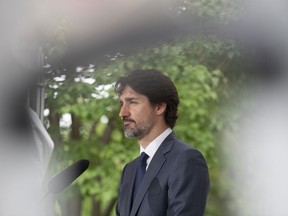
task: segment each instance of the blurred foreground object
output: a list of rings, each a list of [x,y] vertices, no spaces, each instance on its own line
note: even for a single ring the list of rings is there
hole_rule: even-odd
[[[233,182],[234,187],[230,188],[234,201],[234,205],[237,205],[237,215],[242,216],[255,216],[288,215],[288,207],[286,203],[288,196],[288,188],[287,184],[288,178],[287,166],[288,160],[288,101],[287,97],[288,69],[287,61],[288,55],[288,22],[287,18],[288,6],[287,2],[282,0],[272,1],[271,0],[263,1],[253,0],[246,3],[244,8],[246,16],[241,18],[244,25],[242,29],[242,36],[246,35],[245,42],[249,42],[253,46],[251,50],[254,55],[252,60],[255,67],[250,76],[252,81],[250,86],[244,90],[238,107],[235,111],[239,117],[238,121],[232,133],[224,142],[229,154],[227,164],[229,163],[230,171],[230,177]]]
[[[74,181],[84,172],[88,169],[89,165],[89,161],[84,159],[83,159],[74,163],[52,178],[48,183],[48,193],[54,194],[55,195],[60,193],[64,190]]]
[[[33,86],[37,85],[37,81],[40,76],[39,70],[42,66],[39,60],[39,32],[37,30],[43,20],[39,13],[41,8],[39,3],[30,0],[24,1],[13,1],[1,1],[0,14],[0,26],[2,35],[0,42],[0,118],[0,169],[2,173],[0,183],[0,215],[9,215],[40,216],[44,215],[44,211],[42,207],[39,203],[41,197],[42,189],[48,165],[54,144],[45,129],[39,117],[40,110],[35,111],[28,107],[28,98]]]

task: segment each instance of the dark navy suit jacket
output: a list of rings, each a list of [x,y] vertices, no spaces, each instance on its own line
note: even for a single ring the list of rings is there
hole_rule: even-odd
[[[204,216],[205,207],[210,185],[209,180],[209,176],[207,166],[204,158],[200,152],[177,139],[173,132],[163,141],[150,163],[139,190],[132,205],[132,200],[133,188],[137,166],[137,158],[125,166],[122,173],[120,189],[116,210],[117,216]]]

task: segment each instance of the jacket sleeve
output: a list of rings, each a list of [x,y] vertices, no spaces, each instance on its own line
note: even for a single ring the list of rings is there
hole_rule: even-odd
[[[207,198],[210,187],[210,183],[209,178],[208,169],[204,158],[200,152],[194,149],[191,149],[186,151],[178,157],[173,170],[173,175],[169,178],[168,203],[167,216],[203,216],[204,214],[206,203]]]

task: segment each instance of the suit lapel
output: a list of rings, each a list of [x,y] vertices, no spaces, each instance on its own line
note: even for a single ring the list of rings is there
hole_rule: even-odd
[[[165,154],[171,150],[173,146],[174,142],[174,133],[172,132],[163,142],[159,148],[151,161],[140,188],[135,198],[132,208],[130,216],[135,216],[145,195],[151,184],[153,180],[156,176],[165,162],[166,160]]]

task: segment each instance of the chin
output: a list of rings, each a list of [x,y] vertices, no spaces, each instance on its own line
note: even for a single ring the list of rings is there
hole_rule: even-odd
[[[141,134],[138,132],[130,129],[126,129],[125,128],[124,133],[127,138],[137,138],[141,137]]]

